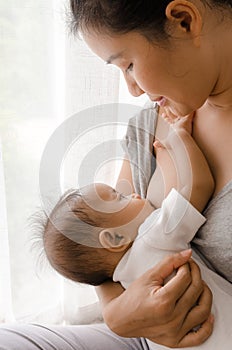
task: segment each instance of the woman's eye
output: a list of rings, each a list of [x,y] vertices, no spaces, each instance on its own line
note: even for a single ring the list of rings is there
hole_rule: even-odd
[[[133,70],[133,63],[130,63],[126,70],[126,72],[129,72]]]
[[[120,199],[126,199],[128,197],[122,194],[120,194]]]

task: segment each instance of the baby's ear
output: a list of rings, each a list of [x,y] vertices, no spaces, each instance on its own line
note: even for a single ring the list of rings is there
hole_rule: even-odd
[[[128,245],[128,241],[125,236],[121,235],[119,235],[114,229],[108,228],[110,229],[105,229],[100,232],[99,236],[99,240],[102,246],[106,249],[113,252],[120,252],[124,250],[125,250]]]

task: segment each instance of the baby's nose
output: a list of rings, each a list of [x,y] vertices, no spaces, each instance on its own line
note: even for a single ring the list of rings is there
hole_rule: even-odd
[[[141,199],[141,196],[139,194],[135,193],[134,192],[131,196],[131,198],[136,199]]]

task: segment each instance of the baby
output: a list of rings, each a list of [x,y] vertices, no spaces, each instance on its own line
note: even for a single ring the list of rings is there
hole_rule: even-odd
[[[136,194],[125,196],[109,186],[101,183],[91,184],[80,189],[68,191],[60,200],[55,207],[47,220],[43,235],[44,246],[47,257],[53,267],[64,276],[72,280],[97,286],[108,279],[120,282],[126,289],[131,282],[157,263],[166,255],[171,253],[189,248],[189,243],[201,225],[205,223],[205,218],[200,213],[206,205],[213,191],[214,184],[211,173],[205,158],[191,136],[192,124],[192,116],[179,119],[167,119],[170,124],[170,131],[167,139],[161,142],[157,139],[154,144],[156,153],[157,167],[154,175],[157,181],[150,181],[147,194],[148,198],[152,198],[152,192],[156,190],[154,186],[161,177],[167,192],[160,208],[155,208],[148,199],[144,199]],[[227,294],[230,289],[227,282],[201,263],[200,258],[196,257],[204,278],[213,293],[214,299],[215,328],[212,336],[202,345],[201,349],[218,349],[223,343],[223,349],[228,349],[232,342],[232,338],[230,330],[232,318],[228,305]],[[159,345],[148,341],[149,346],[157,350]]]
[[[185,208],[191,208],[200,220],[191,230],[191,237],[204,222],[204,218],[196,210],[202,211],[213,191],[213,180],[207,162],[191,136],[192,122],[192,116],[177,120],[171,125],[171,119],[167,119],[170,124],[170,132],[166,140],[161,143],[157,139],[154,144],[156,153],[157,167],[148,187],[147,196],[150,200],[141,198],[135,194],[125,196],[105,184],[92,184],[76,190],[71,190],[64,194],[51,213],[47,221],[43,235],[45,251],[50,262],[57,271],[67,277],[80,282],[97,285],[112,277],[117,264],[136,238],[141,224],[155,211],[157,215],[162,212],[170,198],[175,202],[175,197],[178,201],[174,207],[176,211],[185,213]],[[159,186],[157,184],[162,176],[168,193],[172,188],[178,188],[178,192],[173,189],[167,196],[159,210],[150,203],[155,201],[154,194]],[[183,209],[178,208],[182,201],[185,205]],[[185,168],[191,169],[190,174],[185,172]],[[190,236],[185,226],[185,235]],[[172,217],[176,217],[175,211]],[[173,250],[178,250],[174,246]],[[189,199],[190,204],[185,198]]]

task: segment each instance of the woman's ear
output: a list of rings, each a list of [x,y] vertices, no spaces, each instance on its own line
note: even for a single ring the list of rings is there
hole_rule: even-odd
[[[202,28],[202,16],[199,10],[196,5],[195,5],[189,1],[183,0],[174,0],[169,3],[166,8],[166,16],[169,21],[169,25],[171,25],[173,35],[177,31],[182,34],[186,33],[191,34],[191,36],[194,40],[195,45],[198,46],[200,45],[200,36]]]
[[[108,228],[110,229],[105,229],[100,232],[99,236],[99,240],[102,246],[106,249],[113,252],[119,252],[124,251],[127,247],[129,243],[126,237],[122,235],[119,235],[114,229]]]

